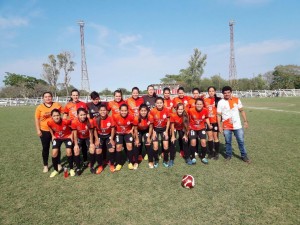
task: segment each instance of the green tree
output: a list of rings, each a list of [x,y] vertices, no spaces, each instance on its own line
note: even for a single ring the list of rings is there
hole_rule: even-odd
[[[53,56],[52,54],[48,56],[48,63],[45,63],[41,66],[43,66],[43,72],[42,76],[49,84],[54,94],[54,96],[56,96],[57,90],[57,83],[59,75],[59,71],[57,63],[57,61],[54,55]]]
[[[300,84],[300,66],[294,65],[287,65],[283,66],[282,65],[275,67],[273,74],[273,80],[270,86],[272,90],[273,89],[288,89],[299,88]]]
[[[73,56],[72,56],[71,52],[65,51],[57,55],[58,65],[58,69],[63,69],[64,73],[64,82],[63,82],[66,92],[67,97],[69,94],[69,89],[68,89],[70,82],[71,78],[69,74],[70,73],[73,71],[74,71],[75,62],[73,61],[72,60]]]

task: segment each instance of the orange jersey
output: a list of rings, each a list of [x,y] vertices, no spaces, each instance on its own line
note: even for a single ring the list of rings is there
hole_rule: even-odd
[[[148,129],[150,124],[150,121],[148,117],[144,118],[141,118],[139,123],[139,116],[138,116],[134,118],[135,120],[135,125],[136,123],[139,131],[143,131]]]
[[[79,101],[75,103],[73,102],[68,102],[65,107],[63,111],[64,113],[68,115],[70,120],[74,120],[72,119],[77,118],[77,111],[79,108],[83,108],[87,110],[88,110],[87,105],[86,107],[86,103]]]
[[[119,114],[119,109],[122,104],[126,104],[127,103],[123,100],[122,100],[119,102],[117,102],[113,100],[114,101],[110,101],[107,105],[107,110],[112,112],[112,116],[118,114]]]
[[[54,109],[58,109],[61,113],[62,108],[60,104],[55,102],[54,101],[50,107],[48,107],[44,104],[40,104],[36,109],[35,114],[35,118],[39,120],[40,124],[40,129],[44,131],[49,131],[49,127],[48,127],[47,123],[51,118],[51,111]]]
[[[215,105],[215,98],[206,98],[204,99],[205,107],[208,111],[208,116],[211,124],[212,123],[217,123],[217,109]]]
[[[198,111],[194,108],[193,108],[188,111],[189,119],[189,128],[192,130],[201,130],[206,128],[205,123],[206,118],[208,118],[208,110],[205,108],[203,108],[200,112]]]
[[[127,99],[126,102],[128,106],[129,112],[130,115],[137,116],[139,115],[139,106],[144,103],[144,99],[141,97],[136,98],[138,99],[134,99],[131,97]]]
[[[111,134],[111,131],[114,126],[115,128],[115,123],[112,117],[111,116],[107,116],[105,119],[101,119],[100,126],[100,128],[98,122],[99,118],[94,118],[92,121],[92,127],[94,127],[99,135],[107,135]]]
[[[92,127],[91,124],[91,120],[89,124],[88,121],[83,122],[79,121],[79,119],[77,118],[73,120],[72,120],[71,124],[71,128],[72,130],[76,130],[77,132],[77,134],[78,138],[82,139],[86,139],[90,137],[89,132],[89,131]]]
[[[183,122],[183,116],[179,117],[177,113],[171,113],[170,116],[170,123],[174,123],[175,130],[183,130],[184,127]]]
[[[71,121],[69,120],[63,119],[62,118],[60,123],[55,123],[52,118],[47,123],[48,127],[53,131],[53,134],[56,139],[65,139],[70,137],[71,133],[71,127],[70,129]]]
[[[174,109],[176,107],[178,103],[182,103],[184,106],[185,107],[187,106],[188,102],[191,98],[190,96],[184,96],[183,98],[175,97],[173,100],[173,105]]]
[[[125,118],[123,117],[119,114],[120,115],[114,115],[114,117],[113,118],[116,125],[116,133],[119,134],[129,134],[133,126],[136,126],[137,124],[132,115],[129,115],[126,117]]]
[[[172,111],[173,105],[173,100],[169,99],[164,99],[164,107],[168,109],[169,109],[170,113]]]
[[[166,108],[161,109],[163,110],[158,110],[157,108],[153,108],[150,112],[150,116],[149,116],[151,124],[152,122],[155,129],[156,128],[165,128],[167,125],[168,120],[170,116],[170,113],[168,109]]]

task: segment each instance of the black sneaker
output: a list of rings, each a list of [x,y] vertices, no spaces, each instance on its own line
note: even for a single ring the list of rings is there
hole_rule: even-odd
[[[81,174],[81,170],[80,169],[76,169],[75,174],[75,176],[80,176]]]
[[[92,174],[96,174],[96,172],[95,168],[91,167],[90,170],[90,171]]]
[[[240,158],[244,161],[244,162],[249,163],[251,162],[249,158],[246,156]]]

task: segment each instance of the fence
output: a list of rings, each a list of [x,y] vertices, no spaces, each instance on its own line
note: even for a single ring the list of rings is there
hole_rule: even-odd
[[[300,96],[300,89],[281,89],[277,90],[261,90],[237,91],[233,91],[233,95],[236,96],[240,98],[253,98],[280,97],[291,97]],[[42,98],[0,98],[0,106],[17,106],[34,105],[38,105],[42,103],[43,102]],[[70,98],[68,97],[55,97],[54,96],[53,101],[58,102],[62,104],[64,104],[68,102]],[[102,102],[103,101],[108,101],[106,102],[113,100],[113,96],[100,96]],[[89,96],[81,96],[80,99],[81,101],[86,102],[90,101],[90,100]],[[131,96],[125,95],[124,95],[124,99],[125,99]],[[222,96],[222,93],[218,93],[219,96]],[[188,93],[189,96],[192,93]]]

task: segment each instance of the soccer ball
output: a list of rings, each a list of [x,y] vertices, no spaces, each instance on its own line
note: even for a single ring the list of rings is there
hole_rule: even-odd
[[[189,189],[193,188],[195,185],[195,181],[193,176],[191,175],[184,175],[181,182],[182,187]]]

